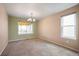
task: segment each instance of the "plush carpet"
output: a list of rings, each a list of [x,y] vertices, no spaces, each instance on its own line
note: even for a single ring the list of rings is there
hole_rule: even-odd
[[[39,39],[34,39],[36,40],[32,39],[34,40],[31,39],[29,40],[25,40],[13,42],[10,42],[7,47],[2,54],[2,56],[77,56],[78,54],[72,51],[62,47],[58,46],[57,45],[46,42]]]

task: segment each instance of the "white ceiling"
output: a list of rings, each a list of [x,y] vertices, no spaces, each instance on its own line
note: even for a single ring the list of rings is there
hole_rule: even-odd
[[[26,17],[26,18],[30,17],[30,14],[33,13],[33,17],[37,18],[38,19],[42,18],[49,15],[59,12],[74,6],[78,4],[74,3],[6,3],[5,6],[9,15],[14,16]]]

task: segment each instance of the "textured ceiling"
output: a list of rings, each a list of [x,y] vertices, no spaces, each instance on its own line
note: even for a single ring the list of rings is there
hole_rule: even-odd
[[[31,16],[30,14],[33,13],[33,17],[37,18],[38,19],[42,18],[49,15],[59,12],[74,6],[78,4],[74,3],[6,3],[5,6],[9,15],[13,16],[26,17],[27,18]]]

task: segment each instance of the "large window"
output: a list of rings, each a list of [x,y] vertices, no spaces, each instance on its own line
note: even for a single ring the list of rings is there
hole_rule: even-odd
[[[61,17],[61,37],[64,38],[71,39],[75,40],[76,38],[76,14],[72,14],[65,16]]]
[[[21,22],[19,22],[18,27],[18,34],[32,34],[33,32],[33,24],[26,25],[25,23]]]

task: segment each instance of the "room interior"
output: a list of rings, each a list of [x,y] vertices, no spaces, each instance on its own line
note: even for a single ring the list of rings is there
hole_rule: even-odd
[[[0,28],[1,26],[0,31],[0,55],[3,56],[61,56],[65,55],[70,56],[78,56],[79,54],[79,4],[77,3],[2,3],[4,4],[0,4]]]

